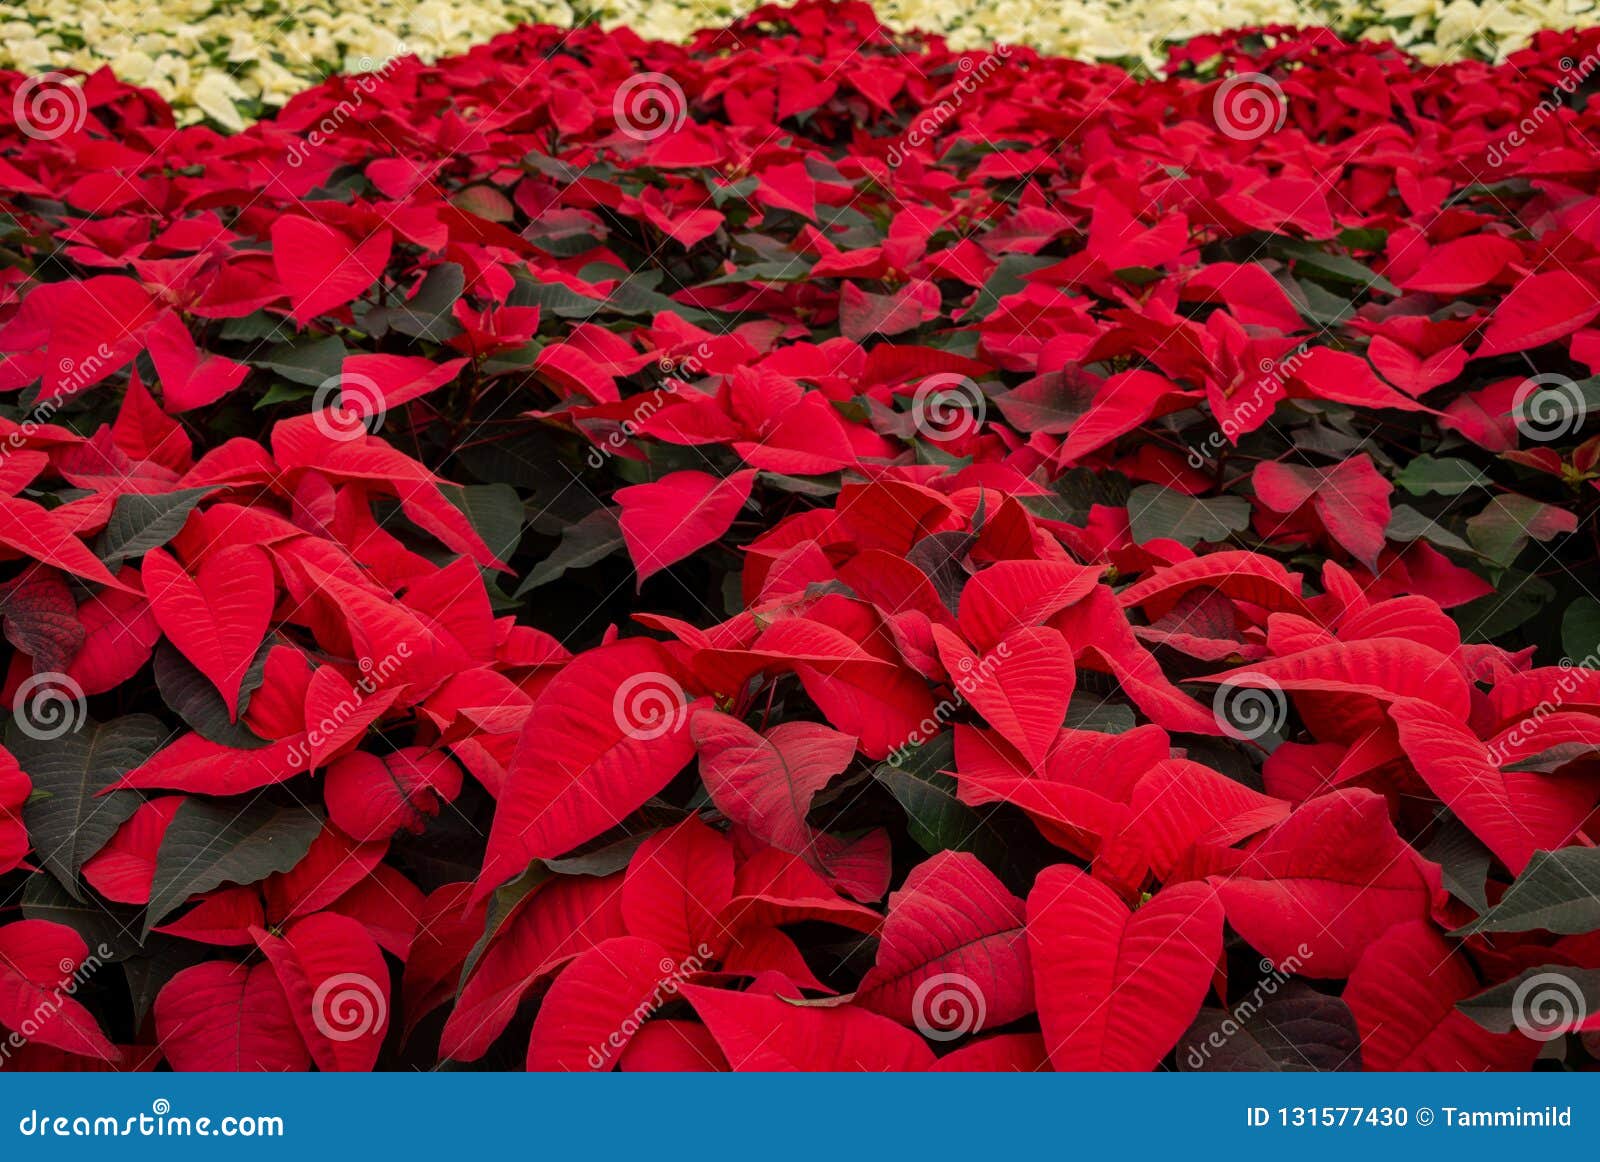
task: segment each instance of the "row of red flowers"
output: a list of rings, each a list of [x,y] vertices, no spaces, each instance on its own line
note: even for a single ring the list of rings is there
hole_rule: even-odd
[[[446,1060],[534,1068],[1519,1068],[1592,1063],[1600,987],[1600,693],[1594,438],[1582,438],[1600,358],[1600,175],[1584,99],[1600,32],[1545,36],[1507,65],[1426,69],[1392,49],[1277,28],[1193,42],[1159,81],[1010,48],[962,54],[882,30],[866,7],[803,1],[672,47],[619,31],[523,29],[456,59],[329,81],[242,134],[178,128],[157,98],[98,73],[79,88],[0,78],[0,391],[0,537],[9,725],[0,764],[0,1056],[13,1067],[384,1069]]]

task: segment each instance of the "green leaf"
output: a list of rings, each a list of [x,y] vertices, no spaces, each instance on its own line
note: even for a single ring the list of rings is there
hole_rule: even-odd
[[[1590,932],[1600,927],[1600,848],[1566,847],[1553,852],[1539,850],[1495,906],[1475,920],[1451,934],[1460,937],[1483,932],[1520,932],[1543,930],[1559,935],[1572,935]]]
[[[157,719],[144,715],[131,715],[100,724],[85,718],[74,732],[52,738],[37,738],[14,720],[7,731],[7,745],[36,788],[49,796],[24,807],[24,821],[38,859],[75,899],[82,899],[77,879],[82,864],[100,850],[144,800],[135,792],[121,791],[99,796],[128,772],[143,764],[168,737],[169,732]]]
[[[1357,250],[1372,253],[1382,252],[1387,246],[1388,232],[1378,228],[1347,227],[1338,234],[1338,242],[1348,250]]]
[[[1070,699],[1065,722],[1066,728],[1112,734],[1124,733],[1135,728],[1136,720],[1131,707],[1079,691],[1074,691]]]
[[[1356,304],[1347,297],[1330,291],[1314,282],[1307,281],[1292,283],[1303,302],[1299,306],[1302,316],[1327,328],[1342,326],[1356,311]]]
[[[1544,378],[1537,377],[1529,381],[1536,387],[1519,404],[1505,413],[1535,433],[1542,433],[1544,440],[1577,430],[1586,418],[1600,410],[1600,376],[1573,381],[1564,377]]]
[[[1441,866],[1443,886],[1453,895],[1481,914],[1490,907],[1486,893],[1486,884],[1492,860],[1490,850],[1455,817],[1447,815],[1423,853],[1427,859]]]
[[[582,568],[595,564],[623,548],[625,543],[614,511],[604,508],[594,510],[578,522],[566,528],[556,549],[528,574],[515,593],[519,596],[561,577],[567,570]]]
[[[359,313],[362,327],[378,338],[389,331],[432,342],[446,342],[463,331],[453,316],[452,308],[464,291],[465,279],[462,267],[455,263],[442,263],[428,272],[414,294],[400,306],[367,308]]]
[[[954,768],[953,734],[945,731],[907,753],[902,753],[900,762],[883,762],[874,768],[872,777],[885,787],[906,812],[909,836],[929,855],[945,850],[970,852],[999,875],[1012,863],[1008,840],[993,823],[994,808],[973,809],[958,800],[956,780],[943,772]]]
[[[274,873],[288,871],[301,861],[323,826],[322,816],[298,804],[283,806],[257,799],[241,807],[236,803],[210,802],[191,796],[178,808],[160,844],[144,929],[147,933],[191,897],[226,884],[245,885],[255,883]]]
[[[441,489],[452,504],[462,511],[494,556],[502,561],[508,561],[520,544],[525,526],[525,512],[523,504],[515,489],[503,483],[460,487],[445,484]]]
[[[479,960],[494,938],[515,914],[525,899],[555,875],[542,863],[535,862],[528,867],[520,876],[500,886],[490,895],[484,932],[470,951],[464,963],[460,979],[464,983],[469,979]]]
[[[138,937],[139,909],[113,903],[91,896],[85,899],[75,899],[53,875],[31,875],[22,890],[21,912],[25,918],[61,924],[74,930],[82,937],[90,952],[103,960],[121,960],[138,954],[142,945]]]
[[[1575,515],[1568,510],[1518,494],[1501,494],[1493,497],[1483,510],[1466,521],[1468,539],[1486,558],[1504,567],[1512,564],[1530,539],[1547,542],[1557,535],[1574,531],[1577,523]]]
[[[1462,628],[1464,640],[1491,641],[1520,628],[1556,598],[1556,588],[1546,579],[1514,569],[1505,571],[1499,578],[1495,591],[1448,611],[1450,615]],[[1515,644],[1519,647],[1527,643],[1520,641]]]
[[[1023,276],[1057,262],[1055,258],[1020,254],[1009,254],[1000,259],[969,313],[969,317],[981,319],[993,313],[1001,299],[1024,289],[1027,285]]]
[[[560,283],[541,283],[526,279],[519,279],[509,294],[507,302],[509,306],[539,306],[542,311],[564,318],[575,319],[586,319],[599,311],[602,305],[600,301],[583,296]]]
[[[242,717],[249,704],[250,696],[263,682],[265,660],[272,646],[271,640],[262,644],[241,682],[239,698],[240,721],[230,721],[226,704],[212,681],[204,675],[168,641],[162,640],[155,648],[152,667],[158,690],[167,706],[176,712],[190,728],[212,742],[239,749],[256,749],[269,744],[244,725]]]
[[[1398,541],[1426,540],[1440,548],[1447,548],[1474,555],[1476,551],[1464,540],[1428,516],[1409,505],[1395,504],[1391,512],[1391,518],[1385,533],[1386,538]]]
[[[303,385],[293,384],[281,380],[273,382],[255,403],[252,410],[261,410],[283,403],[290,403],[313,398],[315,392]]]
[[[274,346],[264,356],[250,361],[254,366],[268,369],[295,383],[315,387],[340,374],[343,362],[348,353],[342,340],[336,335],[317,339],[303,339]]]
[[[1437,458],[1424,454],[1413,459],[1395,476],[1395,482],[1411,494],[1420,496],[1432,493],[1447,496],[1453,496],[1488,483],[1488,478],[1479,468],[1468,461],[1457,458]]]
[[[180,490],[165,494],[126,493],[117,498],[109,521],[97,544],[97,555],[112,573],[124,561],[141,556],[151,549],[164,545],[181,530],[189,515],[202,498],[215,490],[214,485]]]
[[[1374,289],[1389,295],[1398,295],[1399,291],[1393,284],[1366,265],[1348,256],[1329,253],[1313,243],[1274,239],[1273,250],[1293,260],[1295,276],[1311,278],[1321,282],[1364,291]]]
[[[1244,498],[1227,496],[1205,498],[1193,496],[1155,484],[1144,484],[1133,489],[1127,502],[1133,538],[1137,544],[1159,539],[1173,539],[1191,548],[1202,542],[1222,542],[1231,534],[1249,528],[1251,505]]]
[[[1600,970],[1576,968],[1568,965],[1551,964],[1526,969],[1516,977],[1456,1003],[1456,1008],[1480,1026],[1493,1032],[1504,1034],[1520,1029],[1553,1034],[1576,1028],[1585,1014],[1600,1012]],[[1556,1003],[1546,1007],[1540,1002],[1541,998]]]
[[[1561,626],[1562,647],[1567,658],[1578,664],[1591,665],[1600,649],[1600,602],[1589,596],[1581,596],[1574,600],[1563,615]]]

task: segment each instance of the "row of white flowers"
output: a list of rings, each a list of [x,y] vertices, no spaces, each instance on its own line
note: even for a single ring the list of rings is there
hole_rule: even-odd
[[[396,53],[413,52],[429,60],[465,49],[521,22],[567,25],[586,20],[629,25],[644,36],[676,40],[754,8],[758,0],[462,0],[79,0],[10,0],[0,3],[0,67],[36,72],[58,69],[92,71],[108,63],[121,78],[157,90],[189,120],[205,118],[234,129],[330,72],[375,70]],[[1600,22],[1600,0],[877,0],[881,17],[896,27],[944,32],[958,48],[998,42],[1029,44],[1051,53],[1159,67],[1166,45],[1199,34],[1252,24],[1326,24],[1349,35],[1394,40],[1430,63],[1467,56],[1499,59],[1541,28],[1563,28]]]

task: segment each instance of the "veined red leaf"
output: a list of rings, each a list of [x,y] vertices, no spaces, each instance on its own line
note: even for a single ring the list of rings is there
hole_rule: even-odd
[[[1212,888],[1194,882],[1168,887],[1132,913],[1112,890],[1071,865],[1059,865],[1041,872],[1027,900],[1027,926],[1041,1026],[1052,1066],[1059,1070],[1147,1071],[1157,1067],[1198,1013],[1221,957],[1223,911]]]

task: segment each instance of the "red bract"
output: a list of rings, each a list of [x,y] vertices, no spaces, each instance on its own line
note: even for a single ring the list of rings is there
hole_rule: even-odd
[[[1543,35],[1506,65],[1423,66],[1391,47],[1281,29],[1197,38],[1154,80],[1016,49],[955,53],[936,38],[889,34],[864,6],[804,0],[670,46],[600,29],[522,28],[462,57],[325,82],[241,134],[177,127],[154,97],[97,74],[82,125],[54,137],[1,127],[0,616],[11,719],[0,755],[0,1026],[32,1043],[0,1064],[196,1069],[792,1069],[1513,1068],[1593,1065],[1582,1039],[1516,1000],[1530,971],[1582,982],[1600,966],[1600,671],[1593,575],[1600,444],[1588,421],[1600,357],[1597,106],[1561,86],[1564,69],[1600,50],[1600,30]],[[1280,129],[1244,139],[1217,100],[1230,74],[1270,79],[1285,101]],[[669,116],[634,122],[641,83]],[[1536,116],[1538,147],[1512,140]]]

